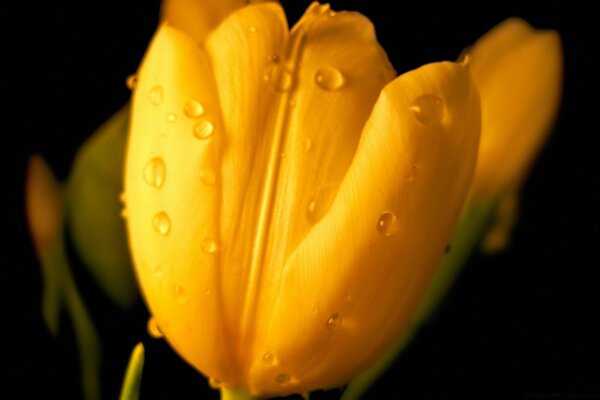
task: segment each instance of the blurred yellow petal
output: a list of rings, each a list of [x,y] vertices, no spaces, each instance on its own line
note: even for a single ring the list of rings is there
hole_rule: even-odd
[[[162,20],[167,22],[168,24],[185,32],[191,36],[198,43],[203,43],[208,33],[214,29],[230,14],[247,3],[246,0],[164,0],[161,7],[161,12]]]
[[[295,393],[322,387],[330,387],[344,383],[386,349],[406,326],[442,255],[461,208],[474,169],[479,133],[479,107],[477,95],[466,68],[459,64],[441,63],[426,66],[402,76],[386,87],[379,99],[364,129],[356,154],[328,212],[310,231],[281,268],[279,283],[262,285],[254,361],[250,377],[250,389],[257,394]]]
[[[559,35],[554,31],[540,31],[533,29],[522,20],[514,18],[506,21],[495,28],[478,41],[469,52],[473,77],[481,96],[482,121],[481,142],[477,167],[473,185],[474,195],[479,198],[492,196],[505,191],[516,190],[522,183],[550,130],[558,108],[562,85],[562,51]]]

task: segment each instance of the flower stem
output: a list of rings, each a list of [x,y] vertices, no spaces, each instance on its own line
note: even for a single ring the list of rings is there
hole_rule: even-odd
[[[253,400],[258,399],[253,396],[248,392],[244,390],[229,389],[223,387],[220,389],[221,395],[221,400]]]

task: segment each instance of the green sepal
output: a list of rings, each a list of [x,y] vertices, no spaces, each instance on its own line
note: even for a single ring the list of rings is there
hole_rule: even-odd
[[[129,119],[129,108],[127,104],[105,123],[83,144],[77,155],[66,185],[65,196],[68,228],[79,255],[91,274],[110,299],[123,308],[130,308],[139,297],[128,249],[125,224],[121,214],[123,207],[119,199],[123,184],[123,169]]]
[[[370,367],[354,378],[347,386],[341,398],[343,400],[355,400],[360,398],[407,346],[425,321],[431,317],[442,301],[470,256],[485,233],[497,207],[498,200],[494,199],[483,203],[471,201],[466,206],[449,244],[448,250],[443,259],[411,323],[385,355],[378,360]]]

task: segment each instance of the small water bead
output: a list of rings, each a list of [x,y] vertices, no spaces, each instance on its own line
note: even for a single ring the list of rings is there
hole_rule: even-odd
[[[175,285],[173,289],[174,294],[176,299],[180,304],[184,304],[187,300],[186,294],[185,291],[181,285]]]
[[[320,220],[325,214],[328,210],[333,200],[334,196],[334,186],[331,184],[327,184],[319,188],[315,193],[309,200],[307,204],[306,213],[306,217],[309,222],[314,224]]]
[[[210,169],[208,169],[200,171],[200,177],[202,182],[206,185],[211,186],[215,184],[216,180],[216,175],[214,171]]]
[[[127,88],[131,90],[135,90],[137,86],[138,79],[136,74],[130,74],[126,79],[126,84]]]
[[[268,56],[267,55],[267,60],[275,64],[278,64],[280,61],[280,56],[277,54],[272,54]]]
[[[143,175],[144,181],[150,185],[157,188],[161,188],[164,182],[166,175],[166,167],[164,161],[161,157],[155,157],[149,161],[144,168]]]
[[[195,125],[194,130],[194,136],[198,139],[202,140],[207,139],[212,136],[212,135],[214,131],[214,125],[209,121],[203,121]]]
[[[154,267],[154,273],[156,277],[160,277],[163,276],[164,272],[164,269],[162,265],[159,264]]]
[[[124,192],[122,192],[120,193],[118,198],[120,203],[125,204],[126,202],[126,193]]]
[[[219,379],[213,378],[209,378],[209,386],[214,389],[220,389],[222,385],[222,383]]]
[[[341,316],[339,314],[335,313],[330,316],[326,322],[326,328],[330,330],[336,329],[340,327],[342,320]]]
[[[163,337],[163,334],[157,322],[156,318],[152,317],[151,316],[148,320],[147,325],[147,331],[150,337],[155,338],[153,339],[158,339]]]
[[[150,102],[154,105],[158,105],[162,103],[163,97],[163,90],[162,86],[158,85],[156,85],[150,90],[149,94],[149,98]]]
[[[167,113],[166,120],[170,123],[174,123],[176,120],[176,115],[173,113],[169,113],[168,115]]]
[[[281,68],[281,72],[276,76],[276,80],[273,82],[274,84],[275,89],[280,92],[284,92],[289,90],[291,88],[293,79],[291,73],[285,69]]]
[[[277,375],[276,375],[274,380],[277,384],[282,385],[288,384],[291,380],[291,375],[286,373],[281,373]]]
[[[184,113],[187,117],[192,118],[197,118],[203,115],[205,110],[204,111],[204,106],[199,102],[195,100],[189,102],[184,105]]]
[[[333,91],[338,89],[342,87],[345,83],[345,79],[343,75],[336,67],[327,66],[318,69],[315,74],[315,81],[318,87],[324,90],[329,91]]]
[[[296,107],[294,106],[298,103],[297,102],[296,98],[291,98],[289,101],[289,106],[292,107]]]
[[[168,216],[165,212],[158,212],[152,219],[152,226],[155,231],[163,235],[167,235],[170,230],[170,220]]]
[[[424,124],[429,124],[439,122],[443,119],[445,108],[444,101],[440,98],[434,95],[427,94],[417,97],[411,104],[409,108],[414,114],[418,121]]]
[[[128,213],[126,208],[122,208],[120,212],[120,214],[121,218],[126,219],[128,218]]]
[[[255,26],[251,26],[247,29],[252,33],[256,33],[257,31],[257,27]]]
[[[272,365],[276,364],[276,359],[275,355],[271,352],[267,352],[263,355],[262,360],[262,362],[266,365]]]
[[[305,138],[303,145],[303,152],[305,153],[309,153],[312,149],[312,140],[309,138]]]
[[[216,241],[214,239],[210,238],[206,238],[201,242],[201,247],[204,252],[208,254],[215,254],[218,250],[218,245]]]
[[[396,216],[390,212],[385,212],[377,218],[376,227],[377,231],[381,234],[386,236],[390,236],[394,234],[398,229],[398,225]]]

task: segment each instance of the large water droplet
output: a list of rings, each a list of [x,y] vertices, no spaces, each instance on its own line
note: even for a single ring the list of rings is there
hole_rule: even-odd
[[[341,316],[339,314],[335,313],[330,316],[326,322],[326,328],[330,330],[336,329],[340,327],[342,320]]]
[[[130,74],[126,79],[126,86],[131,90],[135,90],[137,86],[138,79],[136,74]]]
[[[291,379],[291,375],[287,373],[281,373],[277,375],[276,375],[274,380],[275,380],[276,383],[280,385],[284,385],[289,383]]]
[[[200,171],[200,177],[202,182],[206,185],[211,186],[215,184],[216,180],[216,175],[214,171],[210,169],[208,169]]]
[[[152,222],[152,226],[155,231],[163,235],[167,235],[170,230],[170,220],[168,216],[165,212],[159,212],[153,217]]]
[[[187,297],[185,291],[181,285],[176,285],[173,287],[173,291],[176,299],[180,304],[182,304],[186,303],[187,299]]]
[[[187,117],[192,118],[197,118],[203,115],[204,113],[204,106],[199,102],[195,100],[189,102],[184,105],[184,112]]]
[[[163,90],[162,86],[158,85],[156,85],[150,90],[149,94],[149,98],[150,102],[154,105],[158,105],[162,103],[163,97]]]
[[[215,254],[218,250],[218,244],[214,239],[210,238],[206,238],[201,242],[201,247],[203,251],[209,254]]]
[[[418,121],[424,124],[427,124],[439,122],[444,118],[444,103],[442,99],[436,96],[427,94],[417,97],[411,104],[409,108],[414,114]]]
[[[309,199],[306,210],[306,216],[308,221],[313,224],[319,221],[324,215],[328,210],[333,200],[334,196],[334,186],[331,184],[326,184],[317,190],[313,196]]]
[[[273,365],[276,363],[276,359],[275,355],[271,352],[265,352],[262,358],[262,362],[266,365]]]
[[[145,167],[143,173],[143,177],[146,183],[157,188],[161,188],[164,182],[166,174],[166,167],[164,162],[161,157],[155,157],[148,162]]]
[[[377,218],[376,227],[377,231],[381,234],[386,236],[390,236],[394,234],[398,229],[398,225],[396,216],[390,212],[385,212]]]
[[[173,123],[175,122],[177,118],[175,114],[173,113],[169,113],[168,115],[167,113],[166,119],[169,123]]]
[[[336,67],[327,66],[318,69],[315,74],[315,81],[317,85],[322,89],[327,91],[331,91],[336,90],[342,87],[345,83],[345,79],[343,75]]]
[[[162,338],[163,334],[157,322],[156,318],[152,317],[151,316],[148,320],[147,325],[147,331],[150,337],[157,339]]]
[[[212,135],[214,131],[214,125],[209,121],[203,121],[195,125],[194,130],[194,136],[198,139],[202,140],[207,139],[212,136]]]

